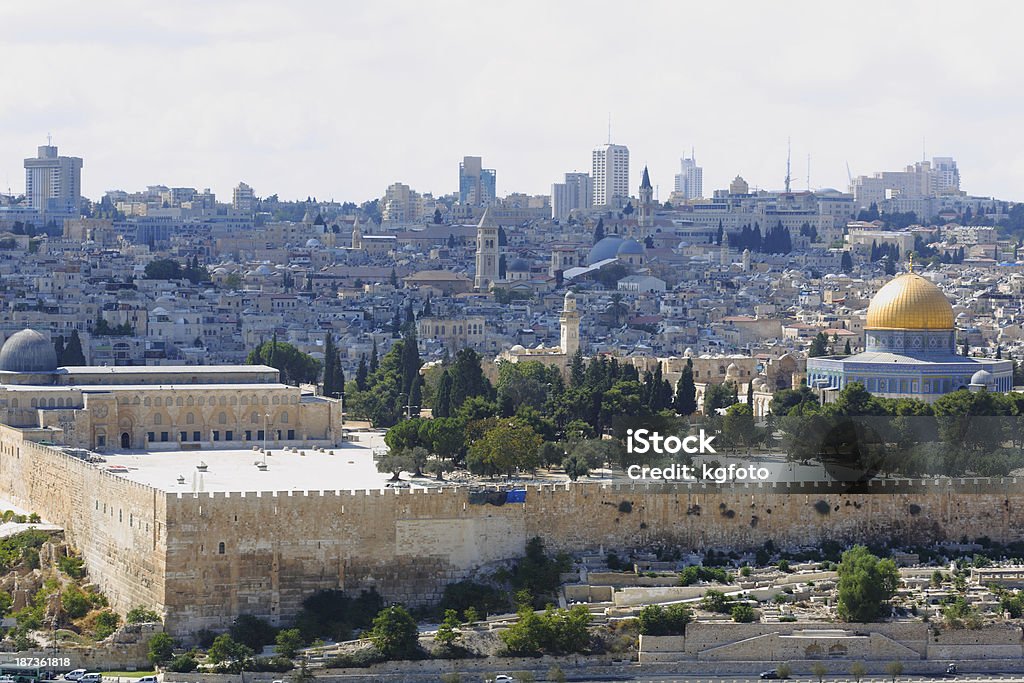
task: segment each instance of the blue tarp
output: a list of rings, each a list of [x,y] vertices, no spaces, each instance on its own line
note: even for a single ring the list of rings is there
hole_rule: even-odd
[[[506,503],[525,503],[526,494],[526,490],[512,490],[507,492]]]

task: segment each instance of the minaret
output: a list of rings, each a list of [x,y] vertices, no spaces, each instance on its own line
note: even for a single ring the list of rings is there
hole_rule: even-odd
[[[477,227],[477,236],[475,274],[475,289],[482,292],[488,290],[498,278],[499,266],[498,223],[490,216],[490,207],[487,207],[484,212]]]
[[[651,184],[647,167],[645,165],[639,192],[639,198],[638,225],[641,229],[639,232],[641,238],[646,237],[648,233],[645,229],[653,226],[653,188]]]
[[[564,299],[563,308],[560,318],[560,345],[562,352],[568,356],[574,355],[579,348],[580,315],[577,310],[575,294],[571,290],[566,292]]]
[[[729,238],[728,233],[726,230],[723,234],[723,238],[720,247],[719,257],[721,265],[726,265],[730,263],[729,252]]]
[[[358,217],[357,217],[353,223],[352,236],[351,234],[352,249],[357,250],[361,250],[363,246],[362,243],[362,234]]]
[[[751,268],[751,255],[750,251],[747,247],[742,254],[742,268],[743,272],[749,272]]]

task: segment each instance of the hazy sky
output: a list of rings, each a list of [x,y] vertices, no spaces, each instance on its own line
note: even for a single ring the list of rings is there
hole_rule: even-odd
[[[613,141],[630,147],[633,189],[646,162],[662,199],[667,199],[683,151],[693,146],[704,170],[705,195],[740,173],[754,186],[780,189],[785,174],[786,138],[791,135],[794,187],[807,186],[807,154],[811,155],[811,186],[847,188],[847,162],[855,175],[902,167],[927,155],[956,157],[967,192],[1024,200],[1024,137],[1020,133],[1024,82],[1019,39],[1024,3],[1008,2],[594,2],[539,1],[407,2],[57,2],[14,0],[0,4],[0,59],[5,77],[0,105],[0,188],[24,192],[23,160],[51,133],[62,154],[84,157],[83,193],[96,199],[107,189],[137,190],[149,184],[210,187],[224,200],[242,179],[260,195],[361,201],[378,196],[395,180],[438,195],[457,190],[457,166],[463,155],[483,155],[485,167],[497,168],[498,192],[548,193],[565,171],[589,170],[591,149],[606,140],[610,113]]]

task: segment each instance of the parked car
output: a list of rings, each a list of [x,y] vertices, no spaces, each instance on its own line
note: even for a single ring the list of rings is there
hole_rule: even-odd
[[[515,682],[516,679],[509,675],[505,674],[498,674],[493,679],[494,683],[506,683]]]
[[[78,681],[87,673],[87,669],[76,669],[64,674],[64,679],[72,681]]]
[[[78,683],[102,683],[102,674],[97,672],[92,672],[84,674],[79,680]]]
[[[138,679],[137,683],[158,683],[157,676],[153,675],[154,676],[145,676]]]
[[[775,680],[780,678],[777,671],[775,669],[761,672],[759,678],[766,680]]]

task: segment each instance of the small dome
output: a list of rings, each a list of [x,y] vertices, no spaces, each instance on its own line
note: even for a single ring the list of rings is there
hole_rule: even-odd
[[[33,330],[26,329],[16,333],[6,340],[0,352],[0,371],[27,373],[50,372],[56,370],[58,366],[57,356],[53,345],[45,335]]]
[[[523,272],[528,272],[530,269],[530,262],[523,258],[514,258],[509,264],[507,268],[508,271]]]
[[[615,236],[608,236],[596,243],[589,252],[587,260],[588,265],[592,265],[600,261],[616,258],[619,248],[623,242],[622,238]]]
[[[734,363],[730,363],[726,370],[726,377],[736,377],[739,373],[739,367]]]
[[[684,354],[683,354],[685,358],[692,358],[694,355],[693,349],[689,347],[685,349]]]
[[[985,370],[979,370],[972,375],[970,385],[977,385],[989,387],[994,385],[994,379],[992,374]]]
[[[307,240],[305,244],[306,248],[314,248],[322,246],[318,239],[312,238]]]
[[[273,269],[268,266],[264,264],[257,267],[254,272],[257,275],[264,276],[268,276],[273,274]]]
[[[513,354],[519,354],[525,352],[525,347],[519,344],[517,344],[510,348],[510,352]]]
[[[620,256],[629,255],[644,255],[644,246],[634,239],[626,239],[619,247],[616,254]]]

